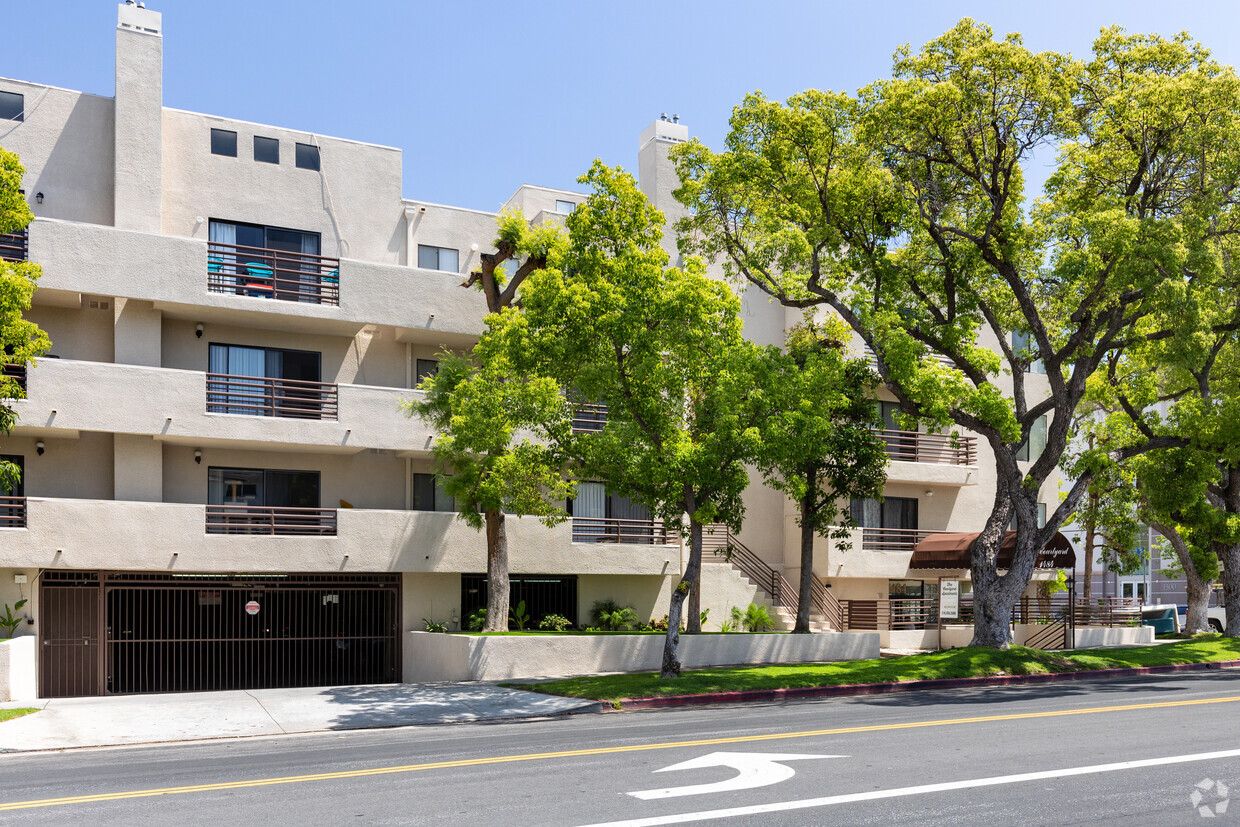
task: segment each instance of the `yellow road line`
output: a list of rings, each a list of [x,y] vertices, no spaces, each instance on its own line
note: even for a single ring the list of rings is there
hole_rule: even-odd
[[[336,772],[119,792],[25,801],[0,804],[0,812],[42,807],[103,802],[137,798],[240,789],[286,784],[354,778],[506,763],[727,744],[745,743],[893,730],[1005,721],[1237,702],[1240,696],[1225,697],[988,716],[886,724],[758,735],[725,737],[673,742],[665,742],[551,752],[510,755]]]

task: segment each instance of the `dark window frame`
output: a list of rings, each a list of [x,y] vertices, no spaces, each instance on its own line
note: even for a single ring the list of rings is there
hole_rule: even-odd
[[[267,474],[313,474],[317,479],[316,491],[318,504],[306,506],[296,505],[275,505],[268,502],[254,503],[254,507],[285,508],[322,508],[322,472],[317,470],[282,469],[266,468],[256,468],[229,466],[213,466],[208,466],[207,505],[225,505],[229,502],[211,503],[211,475],[212,471],[227,472],[255,472],[263,474],[263,495],[261,499],[266,500],[267,486]]]
[[[7,120],[17,122],[24,122],[24,93],[14,92],[6,90],[0,90],[0,120]],[[16,103],[16,107],[6,107],[4,103],[7,100]],[[2,114],[6,109],[16,114],[6,115]]]
[[[314,145],[295,142],[295,166],[300,169],[304,169],[316,171],[321,170],[321,155],[319,147]]]
[[[460,268],[460,250],[457,248],[449,248],[436,245],[418,244],[418,267],[422,269],[428,269],[443,272],[458,273]],[[440,266],[440,261],[443,252],[450,252],[455,254],[457,259],[456,267],[450,269]],[[424,263],[424,253],[429,255],[432,251],[435,257],[435,266],[430,266]]]
[[[253,157],[255,162],[272,164],[278,166],[280,162],[280,142],[277,138],[255,135],[253,139]]]
[[[210,128],[210,144],[211,154],[223,157],[237,157],[237,144],[238,134],[236,131],[217,128]],[[227,141],[231,141],[231,151],[225,151],[228,147]],[[217,139],[225,143],[217,143]]]
[[[414,387],[418,386],[424,378],[436,375],[437,373],[440,360],[436,359],[425,359],[419,358],[415,360],[415,372]]]

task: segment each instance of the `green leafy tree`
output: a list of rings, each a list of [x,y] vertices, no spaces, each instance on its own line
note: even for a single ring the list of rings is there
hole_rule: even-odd
[[[480,364],[449,354],[443,354],[436,374],[422,381],[423,399],[403,403],[407,413],[421,417],[439,432],[432,449],[447,492],[454,497],[459,518],[476,530],[485,530],[487,553],[488,599],[483,632],[506,631],[511,611],[506,516],[534,516],[550,527],[567,519],[563,504],[573,490],[560,471],[561,462],[548,443],[568,430],[569,422],[558,385],[548,379],[515,377],[503,355],[488,349],[484,338],[476,350]]]
[[[42,272],[39,265],[29,261],[15,262],[0,259],[0,341],[4,363],[27,367],[50,348],[50,339],[38,326],[22,317],[25,310],[29,310],[37,281]],[[0,148],[0,233],[18,232],[27,227],[33,217],[21,191],[24,170],[16,154]],[[25,397],[24,391],[13,377],[0,375],[0,432],[9,435],[19,416],[10,402]],[[20,470],[16,464],[0,459],[0,493],[12,491],[20,480]]]
[[[761,449],[757,462],[769,485],[787,494],[798,506],[801,550],[798,609],[793,632],[810,633],[815,536],[845,540],[853,524],[848,509],[840,506],[850,498],[880,497],[885,482],[887,457],[883,440],[874,431],[879,424],[874,391],[878,379],[863,359],[847,360],[844,350],[848,332],[841,323],[831,321],[810,323],[791,331],[785,350],[770,349],[761,381],[772,410],[761,424]]]
[[[1222,264],[1212,237],[1219,220],[1228,228],[1237,193],[1240,96],[1234,75],[1183,35],[1171,40],[1105,29],[1087,61],[1027,50],[1017,34],[996,40],[989,27],[965,20],[918,52],[898,50],[890,80],[876,82],[855,95],[808,90],[780,104],[755,93],[734,110],[724,152],[716,153],[695,141],[672,149],[683,184],[677,195],[691,210],[680,225],[682,249],[722,261],[725,270],[792,307],[829,307],[876,354],[878,372],[908,417],[937,426],[953,425],[978,433],[992,458],[996,487],[991,513],[971,550],[976,646],[1007,647],[1011,610],[1029,585],[1039,552],[1077,506],[1104,462],[1172,443],[1159,435],[1123,444],[1112,457],[1080,462],[1081,473],[1042,527],[1038,520],[1038,495],[1064,453],[1089,377],[1175,312],[1191,314]],[[1041,199],[1026,209],[1024,166],[1058,148],[1058,162]],[[1013,514],[1018,528],[1011,568],[1000,575],[996,555]],[[1046,449],[1029,463],[1022,449],[1040,422],[1046,422]],[[1026,371],[1037,361],[1044,367],[1048,393],[1037,392]]]
[[[523,214],[518,209],[501,212],[497,219],[496,253],[481,253],[479,268],[471,272],[469,277],[461,286],[478,288],[485,295],[489,313],[495,313],[518,302],[518,289],[530,274],[544,268],[564,245],[563,228],[553,221],[532,228]]]
[[[719,521],[738,531],[745,511],[741,496],[749,481],[744,463],[755,458],[767,402],[754,381],[762,359],[761,350],[742,338],[739,302],[727,285],[705,277],[702,262],[691,258],[683,268],[668,267],[668,254],[660,247],[664,216],[648,203],[629,174],[596,163],[582,179],[594,192],[568,217],[569,246],[562,264],[532,274],[523,287],[521,308],[506,310],[492,321],[492,333],[508,341],[506,353],[521,374],[553,377],[576,397],[606,403],[607,423],[599,432],[575,434],[560,443],[579,477],[605,480],[611,489],[650,508],[654,518],[672,526],[687,526],[689,553],[685,568],[671,596],[662,674],[676,677],[681,671],[677,654],[684,603],[700,574],[703,525]],[[699,615],[686,617],[690,629],[700,624]]]

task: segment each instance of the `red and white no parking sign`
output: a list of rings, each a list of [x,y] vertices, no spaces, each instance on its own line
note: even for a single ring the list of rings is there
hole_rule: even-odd
[[[258,614],[260,610],[260,604],[255,600],[250,600],[245,605],[245,610],[247,614],[252,616]]]

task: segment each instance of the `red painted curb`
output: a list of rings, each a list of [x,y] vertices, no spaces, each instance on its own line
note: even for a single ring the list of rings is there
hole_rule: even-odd
[[[1240,667],[1240,660],[1229,661],[1122,668],[1032,675],[1012,675],[966,678],[938,679],[904,682],[761,690],[753,690],[631,699],[623,699],[618,702],[623,709],[636,709],[819,697],[882,694],[921,690],[1050,683],[1061,681],[1115,678],[1168,673],[1206,671]],[[616,708],[608,702],[600,702],[605,708]]]

